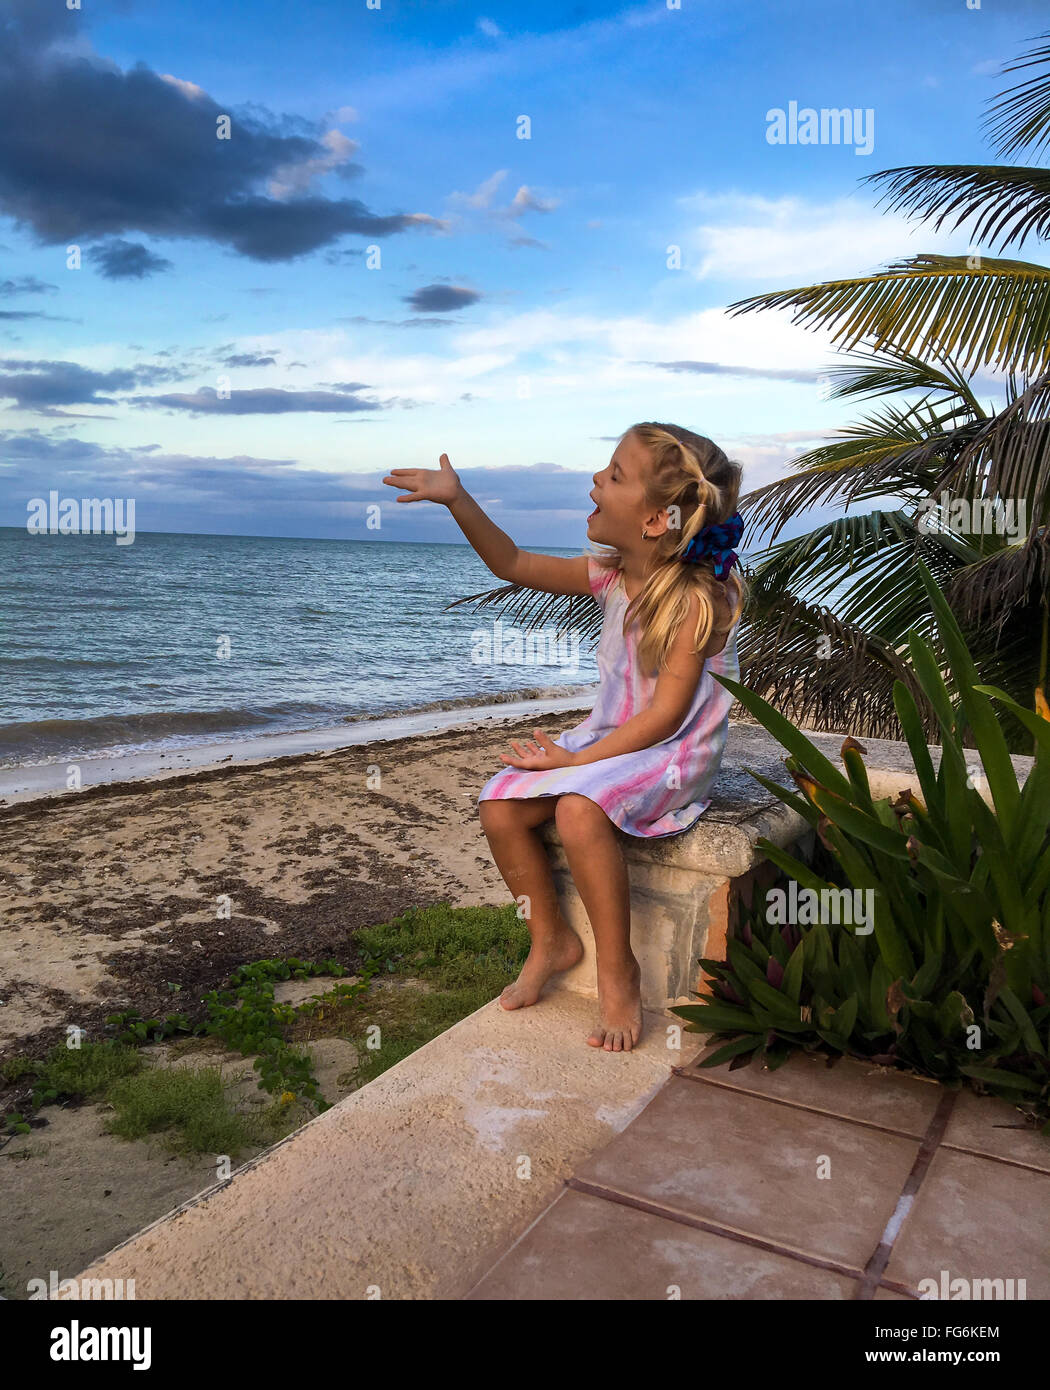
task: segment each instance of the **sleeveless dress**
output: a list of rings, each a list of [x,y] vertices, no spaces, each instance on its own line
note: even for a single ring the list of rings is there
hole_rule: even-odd
[[[694,825],[710,804],[709,791],[717,775],[728,732],[728,712],[735,698],[712,677],[714,672],[739,680],[739,663],[735,646],[739,621],[730,629],[723,651],[705,661],[690,710],[677,730],[660,742],[643,749],[585,764],[543,771],[506,767],[487,781],[477,800],[526,798],[576,793],[595,801],[615,825],[631,836],[653,838],[678,834]],[[570,752],[580,751],[615,730],[650,704],[658,677],[641,672],[637,657],[637,624],[632,625],[625,640],[621,632],[628,601],[621,570],[603,566],[588,555],[588,582],[604,616],[596,657],[601,679],[593,710],[583,722],[552,740]],[[669,772],[676,766],[677,778]]]

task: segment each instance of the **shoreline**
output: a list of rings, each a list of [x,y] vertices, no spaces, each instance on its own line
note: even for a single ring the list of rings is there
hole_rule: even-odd
[[[69,795],[78,796],[89,789],[120,783],[157,783],[183,774],[203,772],[229,766],[254,766],[282,758],[335,751],[371,743],[382,743],[458,729],[480,728],[490,721],[519,720],[533,716],[590,710],[597,695],[597,685],[581,686],[579,694],[448,706],[445,702],[403,714],[357,718],[337,725],[297,731],[274,732],[241,739],[141,751],[0,768],[0,809],[38,800],[60,800]],[[79,767],[82,781],[76,789],[66,786],[69,767]]]

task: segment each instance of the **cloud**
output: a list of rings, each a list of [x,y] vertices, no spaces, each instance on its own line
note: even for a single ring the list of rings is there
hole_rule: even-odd
[[[156,272],[173,268],[173,262],[154,254],[141,245],[128,242],[121,239],[114,239],[97,248],[91,255],[91,262],[97,265],[103,277],[110,280],[125,279],[141,279]]]
[[[105,392],[131,389],[139,381],[136,373],[129,369],[96,371],[68,361],[42,362],[20,359],[0,359],[0,399],[12,399],[17,407],[50,414],[55,406],[72,404],[115,405],[117,399]]]
[[[502,169],[494,172],[471,193],[455,191],[447,195],[446,202],[457,208],[481,215],[484,223],[495,225],[517,222],[526,212],[550,213],[560,206],[560,199],[541,197],[526,185],[521,185],[510,201],[502,206],[492,206],[498,188],[507,176],[508,170]],[[508,244],[514,246],[530,246],[548,250],[545,244],[522,233],[508,238]],[[448,224],[449,229],[461,233],[470,229],[470,218],[453,212]]]
[[[470,306],[480,301],[482,297],[478,292],[459,286],[432,284],[416,291],[405,299],[411,308],[421,312],[441,312]]]
[[[706,362],[686,361],[670,362],[664,361],[649,364],[674,372],[687,372],[791,381],[802,383],[816,382],[822,374],[816,369],[753,367]]]
[[[201,388],[193,393],[172,393],[164,395],[132,397],[129,403],[141,407],[165,408],[201,414],[234,415],[263,414],[281,414],[293,412],[328,413],[348,413],[377,411],[383,408],[379,403],[359,399],[354,393],[358,389],[366,389],[359,383],[332,391],[294,391],[277,388],[240,389],[231,391],[229,397],[220,397],[215,388]]]
[[[115,396],[112,392],[132,392],[145,386],[186,379],[186,369],[142,363],[132,368],[96,369],[65,361],[47,361],[0,358],[0,399],[12,400],[16,408],[48,416],[69,414],[56,408],[68,405],[153,407],[196,414],[228,415],[281,414],[294,412],[350,414],[379,411],[395,404],[405,408],[413,403],[406,398],[394,398],[383,404],[361,398],[358,393],[370,389],[364,381],[328,382],[323,389],[290,390],[270,387],[231,390],[229,396],[220,396],[215,388],[208,387],[189,393]],[[246,353],[226,356],[222,366],[248,369],[276,363],[275,356]]]
[[[686,271],[698,280],[747,280],[763,282],[763,288],[777,289],[866,274],[885,262],[924,251],[944,251],[952,247],[968,247],[969,243],[958,235],[940,234],[902,215],[882,212],[857,201],[856,196],[818,204],[798,197],[771,199],[758,195],[697,193],[682,200],[686,210],[696,214],[699,224],[684,238]],[[881,195],[876,191],[860,195],[875,203]]]
[[[211,241],[259,262],[287,261],[328,245],[348,233],[377,238],[426,227],[442,228],[441,220],[422,213],[373,214],[359,199],[327,199],[307,192],[318,178],[330,172],[346,179],[361,172],[351,159],[358,146],[340,132],[247,105],[235,111],[185,79],[153,72],[142,61],[126,72],[93,51],[79,28],[80,12],[31,0],[0,0],[0,211],[33,231],[40,245],[79,244],[130,233]],[[117,241],[98,261],[109,278],[137,277],[164,268],[139,246]],[[221,116],[232,122],[232,140],[216,139]]]
[[[9,298],[21,294],[32,294],[57,293],[58,289],[57,285],[42,281],[34,275],[26,275],[18,278],[0,281],[0,298]]]

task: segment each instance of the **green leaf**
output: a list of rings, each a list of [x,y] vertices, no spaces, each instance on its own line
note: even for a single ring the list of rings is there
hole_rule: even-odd
[[[814,778],[842,796],[850,796],[850,783],[838,770],[799,730],[769,704],[745,686],[718,673],[712,673],[715,679],[733,694],[785,748],[789,749],[809,771]]]
[[[719,1065],[742,1053],[756,1051],[763,1046],[763,1037],[745,1036],[727,1044],[696,1065],[707,1068]]]
[[[1041,1088],[1037,1083],[1028,1078],[995,1068],[960,1065],[959,1070],[964,1074],[986,1083],[1034,1094],[1040,1094]]]
[[[834,823],[848,834],[896,858],[907,859],[906,838],[901,832],[884,827],[875,816],[866,813],[850,803],[827,793],[818,788],[814,794],[814,799],[819,807]]]
[[[926,740],[926,736],[913,694],[899,679],[893,686],[894,705],[908,744],[919,781],[922,797],[930,814],[936,817],[944,815],[936,775]]]
[[[813,806],[807,800],[784,788],[749,767],[744,767],[747,772],[768,791],[794,810],[811,824],[815,825],[819,819],[819,814]]]
[[[940,636],[948,655],[956,685],[970,726],[972,730],[1006,840],[1012,840],[1020,794],[1016,774],[1009,755],[1005,737],[987,696],[976,691],[977,672],[957,622],[944,595],[921,560],[915,561],[936,616]]]
[[[1020,1030],[1021,1035],[1029,1051],[1046,1057],[1047,1053],[1038,1036],[1031,1018],[1026,1010],[1012,990],[1004,987],[999,990],[998,1000],[1003,1003]]]
[[[790,957],[784,972],[783,993],[797,1005],[799,1004],[804,964],[804,940],[799,940]]]

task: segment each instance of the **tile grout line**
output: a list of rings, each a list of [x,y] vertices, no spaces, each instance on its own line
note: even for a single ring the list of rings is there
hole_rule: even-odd
[[[825,1116],[900,1137],[914,1139],[919,1137],[916,1132],[897,1129],[846,1115],[834,1110],[823,1110],[806,1103],[773,1096],[763,1092],[748,1089],[742,1085],[729,1083],[713,1076],[701,1076],[683,1066],[672,1066],[671,1073],[684,1079],[703,1083],[815,1114]],[[993,1154],[958,1143],[942,1143],[941,1147],[959,1153],[1050,1176],[1050,1169],[1040,1167],[1036,1164]],[[1028,1126],[1017,1125],[1006,1128],[1028,1131]],[[688,1065],[695,1067],[695,1062]]]
[[[916,1130],[907,1131],[846,1115],[838,1111],[820,1109],[815,1106],[751,1090],[713,1078],[698,1076],[682,1069],[672,1068],[674,1074],[686,1080],[714,1086],[722,1090],[727,1091],[813,1114],[835,1119],[882,1133],[913,1140],[921,1137]]]
[[[947,1151],[979,1158],[1043,1175],[1050,1179],[1050,1170],[1035,1165],[974,1149],[969,1148],[953,1143],[942,1143],[941,1147]],[[1019,1126],[1010,1128],[1023,1128]]]
[[[894,1244],[913,1205],[946,1130],[958,1097],[958,1092],[949,1090],[941,1098],[924,1135],[918,1153],[878,1244],[866,1265],[861,1283],[855,1296],[858,1301],[871,1300],[889,1262]]]
[[[650,1215],[788,1258],[859,1281],[864,1276],[861,1270],[830,1259],[810,1254],[772,1240],[728,1227],[708,1219],[695,1216],[661,1204],[599,1184],[572,1177],[566,1180],[566,1187],[574,1191],[635,1209]]]

